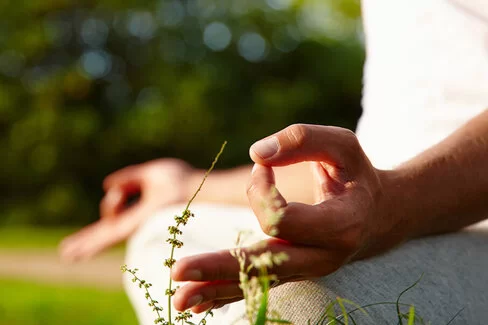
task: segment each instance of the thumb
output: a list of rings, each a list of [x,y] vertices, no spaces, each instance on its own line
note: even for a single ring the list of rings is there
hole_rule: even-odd
[[[139,171],[129,169],[135,167],[130,167],[116,172],[105,179],[104,186],[106,193],[100,203],[100,214],[102,218],[114,218],[127,209],[129,204],[129,200],[141,194],[143,185],[143,174]]]
[[[315,125],[299,124],[294,124],[268,137],[253,144],[250,149],[250,155],[252,160],[256,163],[267,166],[284,166],[306,161],[314,161],[323,162],[341,169],[350,169],[354,167],[360,159],[365,156],[354,133],[347,129],[336,127]]]

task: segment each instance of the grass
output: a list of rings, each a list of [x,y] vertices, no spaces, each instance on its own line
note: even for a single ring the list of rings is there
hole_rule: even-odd
[[[0,325],[79,325],[83,324],[98,325],[133,325],[137,323],[132,307],[122,289],[101,289],[94,286],[88,287],[77,284],[47,284],[29,280],[20,280],[2,277],[0,281]],[[60,241],[66,236],[78,230],[74,228],[50,228],[10,227],[8,228],[0,228],[0,250],[13,251],[29,251],[38,249],[51,251],[55,254]],[[122,252],[123,247],[118,247],[118,251]]]
[[[98,325],[131,325],[138,324],[129,302],[122,290],[111,291],[88,287],[42,284],[28,281],[5,279],[0,279],[0,325],[79,325],[83,324]]]
[[[80,228],[57,227],[53,228],[25,227],[18,226],[14,227],[0,228],[0,249],[7,249],[11,250],[20,249],[56,249],[62,239],[80,229]],[[124,248],[124,244],[121,244],[112,249],[113,252],[123,252]]]
[[[22,249],[45,248],[56,248],[62,238],[63,238],[77,230],[73,228],[44,228],[22,227],[9,227],[5,228],[0,228],[0,248],[5,249]]]

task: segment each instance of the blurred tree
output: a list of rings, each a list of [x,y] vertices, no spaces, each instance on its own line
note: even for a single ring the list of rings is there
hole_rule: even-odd
[[[231,142],[220,166],[227,167],[247,162],[248,147],[255,140],[290,124],[298,122],[339,125],[353,129],[360,112],[361,77],[363,58],[358,0],[88,0],[84,1],[52,0],[13,1],[2,0],[0,5],[0,144],[3,150],[0,162],[1,224],[23,223],[40,224],[81,224],[97,218],[97,205],[102,193],[100,184],[104,176],[117,168],[163,156],[183,158],[200,167],[207,166],[223,140]]]

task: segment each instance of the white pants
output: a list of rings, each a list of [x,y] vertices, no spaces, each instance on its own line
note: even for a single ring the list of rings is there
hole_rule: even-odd
[[[317,320],[327,303],[339,296],[351,300],[360,305],[385,301],[394,302],[401,291],[411,285],[423,274],[422,281],[402,298],[402,302],[415,305],[417,313],[434,324],[446,324],[458,310],[465,308],[452,324],[488,324],[488,228],[479,226],[463,232],[414,240],[382,256],[349,264],[333,274],[313,281],[303,281],[284,284],[273,289],[270,295],[270,306],[280,312],[284,319],[292,321],[297,325],[306,324],[308,320]],[[265,238],[251,210],[241,207],[196,204],[190,209],[196,216],[182,229],[184,246],[176,251],[176,259],[183,256],[235,247],[236,234],[242,230],[254,231],[253,241]],[[140,277],[153,284],[151,291],[154,299],[159,301],[164,309],[163,314],[167,314],[167,297],[164,292],[168,285],[169,271],[162,263],[169,257],[170,247],[165,241],[168,237],[167,227],[174,224],[174,215],[180,215],[185,206],[175,206],[167,208],[148,220],[129,241],[126,262],[130,268],[138,268]],[[143,291],[130,281],[130,276],[125,275],[125,286],[141,325],[154,324],[155,315],[145,300]],[[388,324],[397,322],[395,305],[385,305],[368,309],[369,317],[358,314],[355,318],[361,324]],[[231,324],[244,314],[244,303],[240,301],[215,311],[215,315],[207,324],[225,325]]]

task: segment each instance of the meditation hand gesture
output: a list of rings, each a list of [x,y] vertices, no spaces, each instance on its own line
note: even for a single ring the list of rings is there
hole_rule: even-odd
[[[103,184],[106,194],[100,204],[100,220],[86,227],[62,241],[60,248],[63,260],[74,261],[89,258],[106,249],[126,239],[135,232],[145,219],[153,214],[166,205],[184,202],[188,199],[187,186],[190,175],[193,169],[183,161],[175,159],[159,159],[142,164],[126,167],[106,177]],[[136,194],[141,196],[131,205],[129,199]]]
[[[374,168],[362,150],[354,133],[343,128],[309,125],[294,125],[252,145],[250,152],[251,157],[255,164],[247,190],[250,204],[264,232],[269,235],[274,235],[271,231],[269,207],[282,210],[282,217],[276,228],[279,232],[268,240],[266,249],[274,253],[285,252],[290,259],[269,272],[278,276],[280,283],[322,276],[330,274],[349,261],[382,252],[407,239],[407,229],[401,220],[394,220],[384,186],[389,173]],[[218,307],[242,298],[238,284],[239,265],[228,250],[183,258],[173,267],[172,278],[177,281],[192,281],[176,292],[174,303],[176,308],[181,310],[193,307],[193,312],[201,312],[213,306]],[[313,164],[315,184],[303,184],[303,187],[314,187],[317,203],[313,205],[287,201],[275,188],[273,166],[284,166],[310,160]]]

